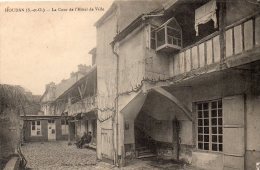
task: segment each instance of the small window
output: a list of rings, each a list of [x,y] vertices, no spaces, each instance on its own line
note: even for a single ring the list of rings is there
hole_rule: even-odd
[[[41,136],[41,121],[32,121],[31,124],[31,136]]]
[[[197,127],[198,133],[197,140],[198,146],[197,144],[198,149],[204,150],[215,151],[219,152],[223,151],[223,128],[222,123],[223,125],[222,118],[222,102],[221,100],[218,100],[214,101],[197,103],[197,115],[198,129]]]
[[[182,30],[176,19],[173,17],[160,26],[157,30],[156,28],[155,36],[156,40],[156,51],[173,52],[182,48]]]

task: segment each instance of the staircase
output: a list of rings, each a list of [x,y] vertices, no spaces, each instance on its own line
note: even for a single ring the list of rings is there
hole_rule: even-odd
[[[148,135],[145,131],[143,127],[139,126],[137,125],[139,124],[135,124],[135,128],[136,142],[136,158],[140,159],[143,158],[155,157],[156,155],[156,141],[153,140],[151,136]]]
[[[136,148],[136,157],[139,159],[145,158],[154,157],[157,155],[153,153],[152,152],[152,151],[146,147],[138,147],[140,148]]]

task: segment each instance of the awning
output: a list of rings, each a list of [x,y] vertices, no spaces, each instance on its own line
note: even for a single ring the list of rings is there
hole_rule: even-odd
[[[207,23],[208,22],[211,20],[215,21],[214,22],[214,27],[217,28],[217,17],[216,13],[217,7],[216,0],[211,0],[211,1],[207,3],[199,8],[195,10],[195,27],[197,37],[198,35],[198,25]]]

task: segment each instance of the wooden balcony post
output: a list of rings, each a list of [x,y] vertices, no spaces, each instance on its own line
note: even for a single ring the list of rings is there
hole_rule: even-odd
[[[225,57],[225,53],[226,49],[225,44],[225,20],[226,6],[226,2],[222,0],[217,0],[217,1],[219,4],[219,17],[218,15],[219,23],[219,35],[220,51],[220,66],[222,69],[224,61]]]

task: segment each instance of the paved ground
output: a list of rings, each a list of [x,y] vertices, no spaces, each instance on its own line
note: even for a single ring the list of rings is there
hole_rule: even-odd
[[[96,161],[96,154],[94,150],[86,149],[77,149],[75,145],[68,146],[66,142],[45,142],[43,143],[27,143],[22,147],[22,151],[28,162],[27,166],[29,169],[50,170],[92,170],[92,169],[107,170],[111,169],[116,170],[120,169],[112,165],[102,162]],[[190,170],[193,168],[178,165],[170,164],[166,164],[159,166],[155,166],[160,164],[147,160],[141,161],[143,160],[133,160],[130,165],[121,169],[130,170],[148,170],[155,169],[153,170],[161,169],[184,170]]]

